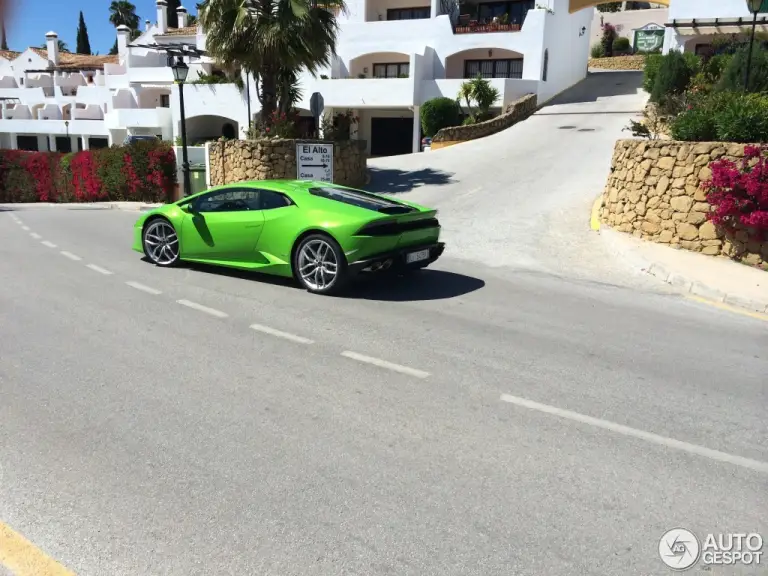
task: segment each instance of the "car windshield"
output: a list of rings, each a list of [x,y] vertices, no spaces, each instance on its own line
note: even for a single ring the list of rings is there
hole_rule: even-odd
[[[362,191],[331,187],[315,187],[308,190],[311,194],[338,201],[344,203],[376,211],[388,212],[394,209],[410,211],[410,208],[399,203]]]

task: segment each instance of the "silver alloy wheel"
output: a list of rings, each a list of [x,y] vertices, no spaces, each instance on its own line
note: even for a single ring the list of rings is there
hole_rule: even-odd
[[[338,273],[338,264],[335,252],[331,245],[326,241],[321,239],[313,239],[303,245],[299,253],[298,262],[299,273],[303,282],[313,290],[321,290],[331,286],[334,282]]]
[[[172,263],[178,258],[179,250],[179,244],[177,235],[173,227],[166,220],[156,220],[150,224],[144,235],[144,241],[145,249],[147,254],[153,262],[159,265],[167,265]]]

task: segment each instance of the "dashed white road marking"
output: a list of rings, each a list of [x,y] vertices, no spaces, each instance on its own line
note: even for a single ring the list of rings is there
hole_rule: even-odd
[[[27,226],[25,225],[23,225],[21,226],[23,230],[28,231],[31,229]]]
[[[249,327],[256,331],[260,332],[295,342],[305,344],[312,344],[314,341],[300,336],[278,330],[265,326],[257,324],[254,324]]]
[[[68,258],[74,261],[80,261],[81,259],[82,258],[70,252],[66,251],[61,251],[60,253],[67,258]]]
[[[202,305],[188,300],[177,300],[177,303],[195,310],[206,313],[210,315],[222,318],[228,317],[228,314],[218,310],[208,307]]]
[[[114,274],[110,271],[97,265],[93,264],[87,264],[86,267],[89,267],[88,268],[104,275],[111,275]]]
[[[155,289],[137,282],[131,281],[127,281],[126,284],[136,289],[153,295],[158,295],[163,293],[159,290]]]
[[[350,351],[345,351],[340,354],[345,357],[394,371],[420,378],[427,378],[430,373],[405,366],[393,363],[380,359],[360,354]]]
[[[57,246],[57,245],[49,241],[43,241],[40,243],[50,248],[56,248]]]
[[[768,473],[768,463],[726,453],[655,434],[608,421],[548,405],[505,394],[500,397],[502,401],[570,420],[579,422],[656,444],[723,462],[728,463],[764,473]]]
[[[39,234],[35,233],[30,233],[30,236],[35,239],[39,239],[42,238]]]

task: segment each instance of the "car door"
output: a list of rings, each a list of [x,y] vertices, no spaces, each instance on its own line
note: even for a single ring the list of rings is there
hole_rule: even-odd
[[[260,206],[264,220],[264,227],[257,244],[257,251],[269,261],[274,263],[275,259],[289,263],[292,243],[296,235],[297,222],[295,217],[298,207],[285,195],[277,191],[262,189],[260,193]]]
[[[242,188],[226,188],[204,194],[197,198],[192,205],[182,224],[182,249],[186,258],[234,261],[252,261],[256,256],[256,244],[263,229],[264,217],[259,205],[259,190],[244,187]]]

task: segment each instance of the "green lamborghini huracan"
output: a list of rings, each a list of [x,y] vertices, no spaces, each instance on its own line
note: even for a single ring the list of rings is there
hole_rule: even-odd
[[[415,204],[329,183],[298,180],[244,181],[213,188],[144,213],[135,224],[133,249],[144,254],[154,264],[165,267],[188,261],[257,271],[296,279],[307,291],[324,294],[337,292],[353,274],[364,272],[405,271],[423,268],[440,258],[445,244],[439,241],[440,227],[435,210]]]

